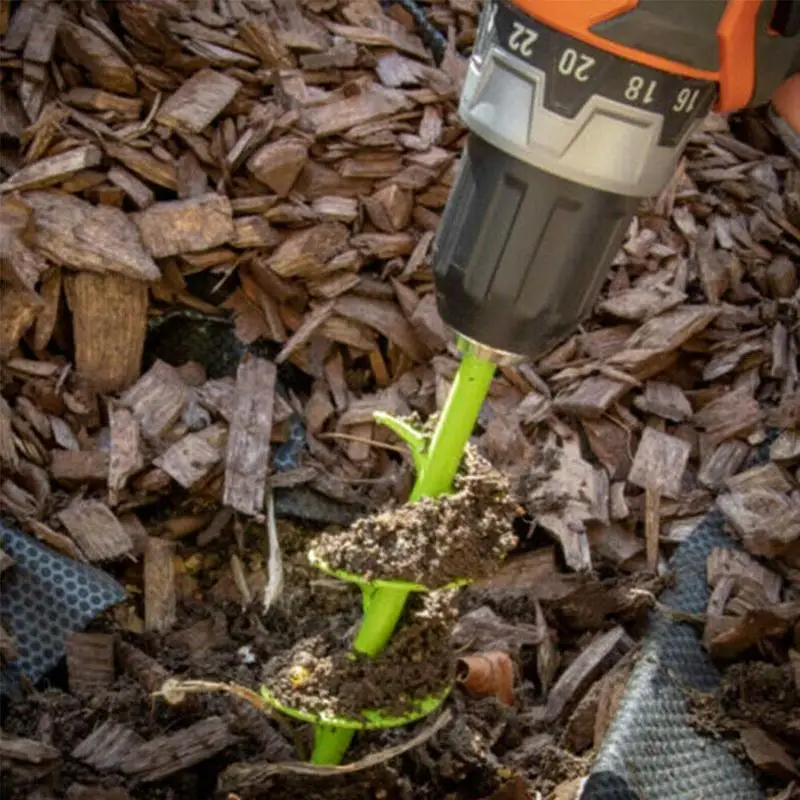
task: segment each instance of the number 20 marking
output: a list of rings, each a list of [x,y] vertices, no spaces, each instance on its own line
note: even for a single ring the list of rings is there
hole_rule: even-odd
[[[565,76],[570,76],[580,82],[586,82],[591,78],[590,70],[596,62],[595,59],[584,54],[579,54],[574,48],[567,48],[562,53],[558,63],[558,69],[559,73]]]
[[[533,52],[533,45],[538,38],[538,33],[534,30],[530,29],[518,22],[513,22],[513,31],[510,36],[508,41],[508,45],[511,50],[525,57],[530,57]]]

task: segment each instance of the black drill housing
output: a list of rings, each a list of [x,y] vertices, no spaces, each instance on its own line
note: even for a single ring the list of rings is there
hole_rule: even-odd
[[[476,135],[469,134],[457,176],[432,250],[439,311],[445,323],[457,332],[491,349],[535,359],[561,341],[589,314],[637,208],[640,198],[605,192],[552,175],[512,157]]]

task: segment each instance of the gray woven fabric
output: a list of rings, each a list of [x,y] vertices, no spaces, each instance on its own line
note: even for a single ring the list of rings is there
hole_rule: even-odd
[[[672,621],[659,614],[654,614],[651,627],[645,639],[640,659],[633,671],[618,711],[606,735],[580,797],[584,800],[757,800],[764,796],[753,774],[720,742],[703,737],[690,725],[683,687],[709,691],[719,683],[719,676],[701,643],[698,632],[691,624]],[[704,613],[708,599],[706,559],[714,547],[735,548],[734,542],[724,533],[722,515],[714,509],[698,526],[691,535],[675,552],[670,565],[676,576],[675,586],[661,595],[660,600],[666,606],[692,613]]]
[[[0,694],[11,695],[17,691],[23,673],[33,684],[46,675],[65,655],[65,639],[70,633],[82,630],[96,617],[108,608],[122,601],[126,595],[124,588],[104,572],[89,565],[74,561],[54,551],[0,519],[0,547],[15,560],[14,565],[4,571],[0,580],[0,619],[4,628],[14,639],[19,658],[0,673]]]

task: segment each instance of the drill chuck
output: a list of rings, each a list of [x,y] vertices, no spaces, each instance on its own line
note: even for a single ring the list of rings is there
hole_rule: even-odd
[[[741,83],[732,83],[738,59],[751,65],[757,42],[748,47],[746,34],[758,21],[768,24],[768,3],[715,0],[693,3],[639,0],[516,0],[528,13],[509,0],[487,0],[462,91],[459,113],[470,132],[433,248],[437,303],[443,319],[465,341],[502,361],[512,354],[535,358],[561,341],[589,314],[641,199],[658,195],[670,179],[687,142],[716,100],[744,96]],[[740,57],[719,46],[726,62],[716,65],[717,43],[724,34],[745,44]],[[778,59],[771,62],[773,77],[787,70],[789,50],[783,41]],[[676,65],[671,53],[689,63]]]

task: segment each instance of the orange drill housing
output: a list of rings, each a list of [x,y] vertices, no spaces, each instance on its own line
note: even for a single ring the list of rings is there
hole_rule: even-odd
[[[592,27],[637,9],[640,0],[510,0],[532,18],[576,39],[625,59],[662,71],[686,77],[714,81],[719,88],[715,109],[720,112],[733,111],[747,106],[753,96],[756,80],[756,35],[769,35],[769,30],[757,31],[757,21],[763,0],[729,0],[716,31],[719,54],[719,69],[715,71],[701,69],[635,48],[627,47],[595,33]]]

